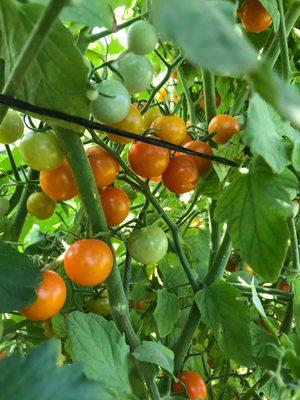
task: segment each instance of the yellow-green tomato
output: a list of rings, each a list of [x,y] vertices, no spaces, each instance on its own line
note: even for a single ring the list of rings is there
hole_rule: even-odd
[[[155,29],[149,22],[141,20],[134,23],[130,26],[127,32],[127,43],[129,50],[138,55],[145,55],[149,53],[154,50],[158,42],[158,38]]]
[[[16,111],[12,110],[8,110],[8,111],[2,122],[0,126],[0,143],[5,144],[9,144],[14,142],[19,139],[22,135],[24,130],[24,127],[22,119]]]
[[[111,310],[108,297],[91,297],[87,302],[87,307],[88,311],[99,315],[104,316],[111,314]]]
[[[0,197],[0,218],[1,218],[8,212],[10,204],[8,199],[5,197]]]
[[[50,171],[57,168],[63,161],[65,157],[63,152],[59,144],[56,135],[52,130],[47,132],[30,132],[23,136],[20,145],[20,149],[21,155],[25,163],[33,169],[40,171]]]
[[[98,86],[99,95],[92,103],[92,112],[94,117],[98,120],[108,124],[114,124],[119,122],[124,119],[127,115],[129,111],[130,103],[130,96],[128,91],[122,83],[118,81],[109,79],[101,82]]]
[[[153,77],[153,68],[152,64],[147,57],[137,55],[133,53],[128,53],[121,58],[116,67],[116,69],[120,75],[114,74],[114,79],[121,80],[121,76],[123,79],[123,83],[124,85],[130,93],[138,93],[143,91],[149,87],[152,81]]]
[[[26,204],[28,213],[38,219],[42,220],[50,218],[54,213],[56,208],[56,200],[52,199],[42,192],[35,192],[30,195],[27,200]]]
[[[143,264],[155,264],[159,262],[166,254],[168,249],[168,240],[166,235],[164,231],[159,227],[152,225],[139,229],[134,230],[129,238],[127,242],[127,246],[130,256],[136,261]]]

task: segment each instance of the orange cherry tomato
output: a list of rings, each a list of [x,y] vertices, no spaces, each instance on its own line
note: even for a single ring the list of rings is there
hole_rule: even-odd
[[[173,71],[171,75],[172,79],[177,80],[178,78],[178,74],[176,69],[175,71]]]
[[[177,93],[173,91],[171,94],[171,98],[174,103],[174,104],[178,104],[180,100],[179,96],[176,94]]]
[[[228,143],[232,136],[240,131],[240,126],[238,121],[232,116],[223,114],[219,114],[212,119],[209,124],[208,129],[209,134],[216,132],[218,133],[211,139],[217,143],[222,144]]]
[[[185,144],[184,147],[188,149],[210,155],[214,154],[213,153],[211,148],[207,143],[200,141],[193,140]],[[200,157],[187,155],[190,157],[194,160],[197,165],[198,169],[199,175],[204,174],[210,170],[211,168],[211,161]]]
[[[59,166],[59,167],[50,171],[41,171],[39,179],[40,179],[40,184],[43,191],[46,195],[55,200],[65,201],[71,199],[76,196],[78,192],[76,184],[69,165],[66,160]]]
[[[131,146],[128,153],[128,157],[129,163],[133,171],[138,175],[145,178],[151,178],[159,176],[165,171],[169,163],[169,151],[164,148],[150,144],[141,142],[134,142]]]
[[[168,142],[180,145],[182,143],[186,140],[187,132],[187,128],[184,121],[180,117],[176,116],[161,116],[156,118],[151,125],[151,129],[156,130],[155,134],[161,139]]]
[[[206,399],[207,390],[205,382],[200,375],[193,371],[184,371],[179,373],[178,378],[180,382],[176,383],[173,383],[172,389],[174,393],[179,393],[186,392],[190,400]]]
[[[108,226],[114,226],[118,225],[124,221],[128,215],[130,208],[130,202],[128,197],[126,193],[122,189],[115,187],[108,187],[103,189],[99,192],[102,205]]]
[[[99,146],[94,146],[87,149],[86,152],[93,174],[96,184],[97,188],[102,188],[107,186],[113,183],[116,179],[119,172],[119,165],[113,156]]]
[[[202,90],[199,95],[199,105],[201,109],[205,110],[205,108],[204,93]],[[221,98],[218,92],[216,90],[215,95],[215,104],[218,108],[221,103]]]
[[[0,360],[3,360],[7,358],[7,356],[4,352],[0,352]]]
[[[288,283],[284,281],[282,281],[281,283],[280,281],[279,288],[279,289],[285,291],[289,292],[290,291],[290,287]]]
[[[156,105],[148,109],[143,116],[144,120],[145,128],[145,130],[149,130],[154,120],[162,115],[160,110],[159,106]]]
[[[157,176],[150,179],[150,184],[155,184],[161,181],[161,177],[162,179],[161,175],[159,176]]]
[[[266,30],[272,23],[272,18],[263,6],[258,0],[245,0],[242,4],[238,14],[240,18],[243,25],[247,31],[254,33],[260,33]]]
[[[37,290],[37,299],[30,305],[20,310],[21,314],[32,320],[44,321],[52,317],[60,311],[64,304],[66,299],[66,286],[64,281],[55,271],[47,270],[42,273],[42,281],[40,285]]]
[[[157,93],[156,98],[158,102],[162,102],[166,100],[167,98],[167,92],[165,88],[163,88]]]
[[[178,194],[182,194],[194,190],[197,184],[197,180],[199,175],[197,166],[193,159],[186,155],[179,155],[171,160],[166,170],[162,176],[162,180],[165,186],[172,192]]]
[[[183,146],[184,148],[185,144],[186,144],[191,141],[193,141],[193,138],[189,135],[187,133],[186,138],[182,144],[181,142],[181,146]],[[179,152],[181,151],[177,151],[173,154],[176,156],[184,154],[185,153]]]
[[[137,107],[131,104],[127,116],[122,120],[119,123],[110,125],[121,130],[127,131],[139,135],[145,130],[145,123],[143,118],[140,112]],[[109,138],[115,142],[122,144],[132,143],[133,139],[127,138],[109,133],[106,133]]]
[[[112,269],[113,263],[113,255],[109,246],[103,241],[96,239],[83,239],[75,242],[70,246],[65,255],[64,262],[65,271],[68,277],[78,285],[87,286],[94,286],[103,282],[109,275]]]

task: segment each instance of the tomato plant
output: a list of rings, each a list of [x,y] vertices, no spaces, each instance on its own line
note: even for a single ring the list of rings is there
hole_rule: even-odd
[[[116,179],[119,172],[119,164],[112,155],[107,152],[99,146],[94,146],[87,149],[86,152],[93,174],[96,184],[98,188],[102,188],[107,186],[113,183]]]
[[[21,118],[17,112],[13,110],[8,110],[8,111],[0,126],[0,143],[5,144],[9,144],[14,142],[20,138],[23,134],[24,128],[23,122]]]
[[[53,199],[47,196],[45,193],[41,192],[35,192],[30,195],[27,200],[26,204],[28,213],[37,218],[37,219],[41,219],[41,220],[50,218],[54,213],[56,208],[56,200]]]
[[[128,215],[130,208],[130,202],[128,197],[126,193],[122,189],[115,187],[108,187],[100,190],[100,197],[104,212],[106,220],[109,226],[114,226],[118,225],[124,221]]]

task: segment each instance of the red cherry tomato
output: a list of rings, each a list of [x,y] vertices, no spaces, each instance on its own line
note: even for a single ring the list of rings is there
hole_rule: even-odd
[[[204,93],[202,90],[199,94],[199,105],[201,109],[205,110],[205,108]],[[217,109],[221,103],[221,98],[218,92],[216,90],[215,95],[215,103]]]
[[[260,33],[266,30],[272,23],[272,19],[261,3],[257,0],[245,0],[242,4],[238,14],[241,20],[243,25],[247,31],[254,33]]]
[[[107,187],[100,191],[100,197],[106,219],[108,226],[114,226],[118,225],[124,221],[128,215],[130,208],[130,204],[129,199],[126,193],[122,189],[115,187]]]
[[[205,382],[200,375],[193,371],[184,371],[179,373],[178,378],[180,382],[176,383],[173,383],[172,389],[174,393],[179,393],[186,392],[190,400],[206,399],[207,390]]]
[[[209,155],[210,155],[214,154],[211,148],[207,143],[194,140],[196,141],[191,141],[185,144],[184,147],[191,150]],[[194,160],[198,168],[199,175],[204,174],[210,170],[211,168],[211,161],[203,158],[187,155],[190,157]]]
[[[49,171],[40,171],[40,184],[43,191],[46,195],[55,200],[59,200],[63,201],[71,199],[77,195],[77,187],[70,168],[68,163],[65,160],[59,167],[53,170]]]
[[[165,171],[168,165],[169,161],[169,151],[164,148],[150,144],[141,142],[136,142],[131,145],[128,155],[128,159],[132,169],[136,174],[145,178],[151,178],[159,176]]]
[[[217,143],[222,144],[228,143],[232,136],[240,131],[240,126],[238,121],[232,116],[223,114],[219,114],[212,119],[209,124],[208,129],[209,134],[217,132],[215,136],[211,139]]]
[[[109,246],[103,241],[96,239],[83,239],[75,242],[70,246],[65,255],[64,261],[64,265],[67,276],[73,281],[79,285],[88,286],[94,286],[103,282],[109,275],[112,269],[113,263],[113,255]]]
[[[187,133],[187,128],[184,121],[180,117],[176,116],[161,116],[156,118],[151,125],[151,129],[155,130],[155,134],[162,140],[179,145],[185,141]]]
[[[63,306],[66,299],[66,288],[64,280],[56,273],[53,271],[47,270],[43,272],[43,278],[41,283],[37,291],[37,298],[34,303],[20,310],[20,313],[32,320],[42,321],[46,320],[50,318],[60,311]]]
[[[284,281],[282,281],[281,283],[280,281],[279,288],[279,289],[285,291],[289,292],[290,291],[290,287],[288,283]]]
[[[99,146],[94,146],[87,149],[86,152],[93,174],[96,184],[97,188],[103,188],[113,183],[116,179],[119,172],[119,165],[113,156]]]
[[[178,194],[182,194],[194,190],[197,184],[197,180],[199,175],[197,166],[193,159],[186,155],[181,155],[174,158],[170,161],[168,166],[166,170],[162,176],[162,180],[165,186],[172,192]]]

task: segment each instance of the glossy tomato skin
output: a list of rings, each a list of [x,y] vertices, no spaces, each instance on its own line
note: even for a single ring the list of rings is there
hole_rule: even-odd
[[[158,39],[155,28],[148,22],[144,20],[134,22],[128,29],[127,34],[127,43],[129,50],[138,55],[145,55],[149,53],[154,50],[158,42]]]
[[[30,132],[24,135],[21,141],[20,145],[20,149],[21,155],[25,163],[29,165],[32,168],[39,171],[50,171],[58,167],[63,161],[65,156],[62,150],[59,145],[57,138],[54,132],[50,131],[48,132]]]
[[[189,192],[195,189],[197,185],[197,180],[199,175],[197,166],[195,162],[189,156],[185,155],[179,155],[171,160],[166,170],[162,176],[162,180],[165,186],[172,192],[176,194],[181,194]]]
[[[213,155],[212,148],[205,142],[193,140],[184,145],[184,147],[191,150],[209,155]],[[211,161],[203,158],[189,155],[194,161],[196,164],[198,168],[199,175],[201,175],[207,173],[211,168]]]
[[[119,164],[112,155],[103,149],[99,146],[94,146],[87,149],[86,152],[92,170],[96,185],[98,188],[102,188],[108,186],[113,183],[116,179],[119,172]]]
[[[127,90],[124,85],[120,82],[115,80],[103,80],[98,86],[99,95],[92,103],[92,108],[93,116],[98,120],[108,124],[114,124],[119,122],[125,118],[128,113],[130,104],[130,96]]]
[[[134,142],[131,146],[128,155],[128,159],[131,167],[134,172],[138,175],[145,178],[151,178],[159,176],[165,171],[169,163],[169,151],[164,148],[150,144],[141,142]]]
[[[1,218],[8,212],[10,205],[9,199],[5,197],[0,197],[0,218]]]
[[[152,225],[146,227],[134,230],[129,238],[127,242],[127,246],[130,256],[136,261],[142,264],[155,264],[159,262],[166,254],[168,249],[168,240],[166,235],[163,230],[159,227]]]
[[[159,106],[153,106],[147,110],[143,116],[145,126],[145,130],[149,130],[154,120],[162,115],[160,110]]]
[[[137,107],[131,104],[127,116],[123,120],[116,124],[112,125],[113,127],[140,135],[145,129],[145,125],[144,120],[140,112]],[[109,133],[106,133],[109,138],[114,141],[121,144],[126,144],[133,141],[133,139],[127,138]]]
[[[45,193],[41,192],[35,192],[30,195],[27,200],[26,205],[28,213],[38,219],[42,220],[50,218],[54,213],[56,208],[56,200],[53,199],[47,196]]]
[[[223,114],[219,114],[214,117],[209,123],[208,130],[209,134],[216,132],[218,133],[214,136],[213,136],[212,140],[220,144],[224,144],[228,142],[232,137],[232,136],[240,131],[240,127],[239,123],[236,118],[229,115]]]
[[[179,373],[178,378],[180,382],[176,383],[173,383],[172,389],[174,393],[179,393],[186,392],[190,400],[206,399],[207,391],[206,385],[204,380],[200,375],[193,371],[183,371]]]
[[[115,187],[108,187],[100,190],[100,197],[105,216],[108,226],[112,227],[118,225],[124,221],[128,215],[130,208],[130,202],[128,197],[126,193],[122,189]]]
[[[242,4],[239,12],[239,16],[243,25],[247,31],[254,33],[260,33],[266,30],[272,23],[272,19],[261,3],[257,0],[245,0]]]
[[[46,195],[55,200],[65,201],[71,199],[76,196],[78,192],[76,184],[69,165],[66,160],[59,166],[59,167],[53,170],[49,171],[40,171],[40,184],[43,191]]]
[[[199,105],[201,109],[205,110],[205,108],[204,93],[202,90],[199,95]],[[218,92],[216,90],[215,95],[215,104],[218,108],[221,103],[221,98]]]
[[[109,246],[103,241],[96,239],[83,239],[75,242],[70,246],[65,255],[64,262],[65,271],[68,277],[74,282],[79,285],[86,286],[94,286],[103,282],[109,275],[112,269],[113,263],[113,255]]]
[[[66,299],[66,286],[63,279],[56,273],[53,271],[47,270],[42,273],[43,274],[42,281],[37,291],[37,298],[35,302],[21,310],[19,312],[31,320],[44,321],[52,317],[61,310],[63,306]]]
[[[118,63],[116,69],[121,76],[114,73],[113,78],[120,81],[122,76],[123,80],[122,82],[129,92],[130,93],[138,93],[143,91],[149,87],[152,81],[154,72],[152,64],[147,57],[134,54],[135,53],[128,53],[122,57]]]
[[[14,142],[20,138],[23,135],[24,127],[22,119],[16,111],[12,110],[8,110],[8,111],[3,120],[0,126],[0,143],[3,144],[9,144]]]
[[[156,118],[151,125],[151,129],[155,131],[156,136],[165,141],[179,145],[185,141],[187,134],[187,128],[184,122],[180,117],[176,116],[161,116]]]
[[[109,315],[111,312],[111,310],[108,297],[98,297],[94,298],[95,297],[91,298],[87,301],[87,308],[89,312],[103,316]]]

